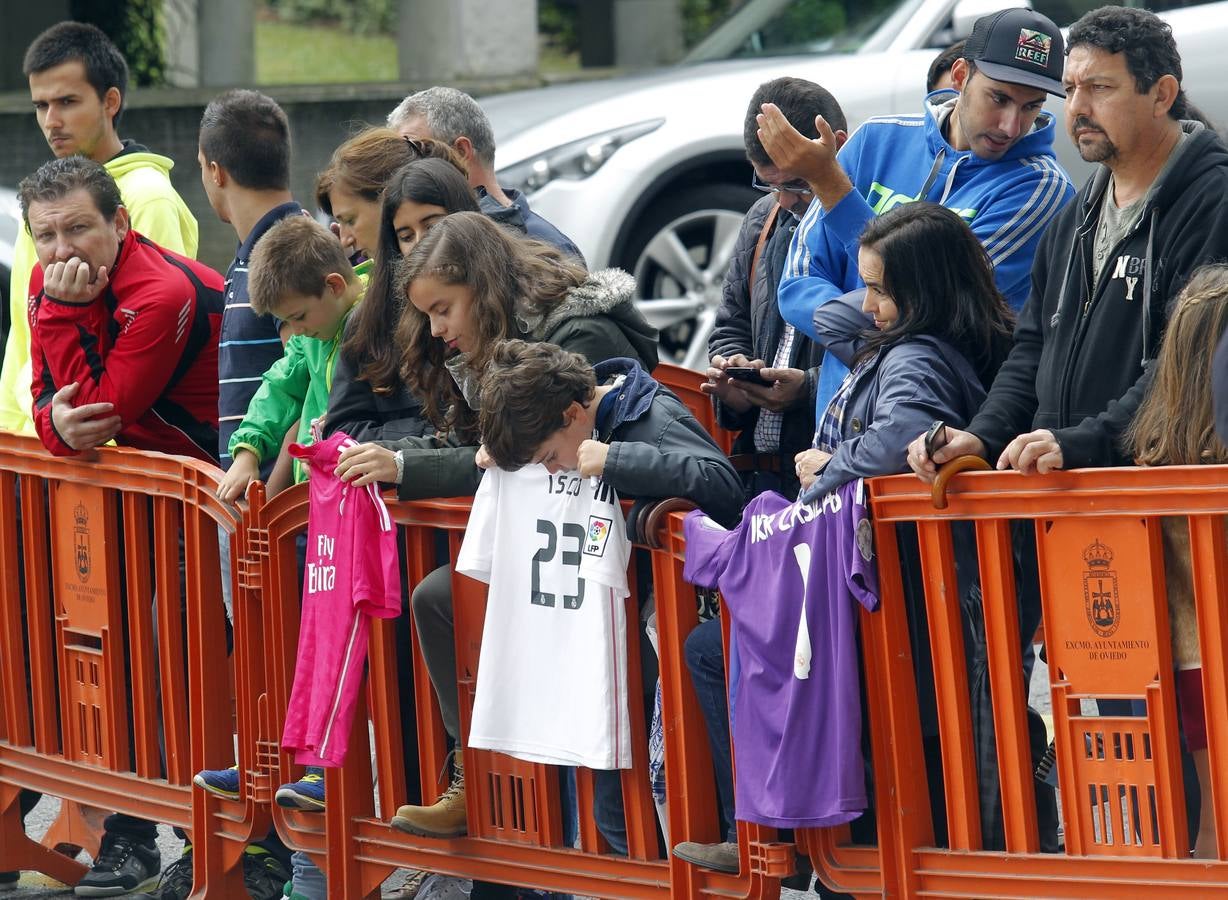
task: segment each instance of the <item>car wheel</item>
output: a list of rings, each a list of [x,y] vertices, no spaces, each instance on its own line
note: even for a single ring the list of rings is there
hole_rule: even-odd
[[[636,279],[639,295],[637,304],[647,320],[659,329],[662,358],[693,369],[704,368],[708,359],[708,342],[722,297],[722,286],[745,212],[761,195],[752,188],[729,184],[690,187],[655,204],[637,227],[628,243],[623,265]]]

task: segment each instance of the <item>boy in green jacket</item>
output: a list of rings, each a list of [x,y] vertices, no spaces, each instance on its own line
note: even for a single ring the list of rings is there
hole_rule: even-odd
[[[250,482],[259,476],[260,462],[279,453],[285,433],[298,420],[298,443],[312,443],[312,424],[326,412],[337,353],[346,318],[363,293],[363,286],[333,234],[307,216],[292,216],[274,225],[259,241],[250,262],[249,291],[253,312],[274,315],[291,330],[284,356],[268,369],[228,447],[234,461],[219,485],[218,496],[229,503],[242,496]],[[306,470],[295,461],[295,482],[306,480]]]

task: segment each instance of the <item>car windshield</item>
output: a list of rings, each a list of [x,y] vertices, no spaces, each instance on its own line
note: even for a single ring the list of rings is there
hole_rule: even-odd
[[[683,61],[689,63],[736,58],[748,58],[803,54],[854,52],[863,49],[869,40],[882,32],[895,32],[920,4],[922,0],[748,0],[696,45]],[[896,27],[882,27],[893,23],[898,23]]]

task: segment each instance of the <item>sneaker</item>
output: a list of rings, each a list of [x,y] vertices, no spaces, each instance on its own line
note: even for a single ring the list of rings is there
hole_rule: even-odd
[[[159,882],[156,890],[147,895],[155,900],[184,900],[191,894],[193,885],[193,858],[191,845],[185,845],[181,856],[165,869]]]
[[[383,900],[412,900],[418,898],[423,887],[429,878],[434,877],[425,872],[417,870],[402,870],[398,874],[400,881],[394,884],[391,878],[384,886]]]
[[[323,769],[316,767],[308,767],[305,775],[299,781],[282,785],[275,794],[275,800],[281,807],[310,811],[322,811],[324,807],[324,780]]]
[[[467,818],[465,798],[465,784],[463,768],[458,762],[454,767],[453,779],[445,793],[431,806],[402,805],[389,823],[396,829],[418,836],[443,838],[467,835]]]
[[[160,854],[155,842],[141,843],[124,834],[108,833],[103,836],[101,849],[90,870],[73,890],[77,897],[101,897],[118,896],[155,885],[160,869]]]
[[[244,881],[249,896],[255,900],[275,900],[282,897],[284,888],[290,878],[290,874],[280,860],[262,847],[255,845],[250,845],[244,849],[243,859]]]
[[[674,846],[673,851],[674,856],[698,867],[715,871],[736,874],[739,870],[739,851],[737,843],[727,842],[709,844],[694,842],[683,842]]]
[[[814,880],[814,869],[810,859],[804,854],[799,851],[796,855],[796,873],[781,879],[781,887],[804,891],[809,891]],[[834,894],[831,896],[849,896],[842,894]],[[823,892],[819,892],[821,897]]]
[[[415,896],[415,900],[468,900],[472,891],[472,881],[447,875],[432,874],[425,878]]]
[[[18,887],[20,876],[20,872],[16,871],[0,871],[0,892],[4,892],[15,891]]]
[[[241,779],[238,767],[234,766],[226,769],[210,770],[202,770],[194,776],[193,781],[195,785],[221,798],[232,800],[238,800],[240,796]]]

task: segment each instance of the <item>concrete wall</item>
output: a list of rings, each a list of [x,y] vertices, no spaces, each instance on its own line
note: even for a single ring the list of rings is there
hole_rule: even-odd
[[[398,53],[400,78],[404,81],[426,80],[445,84],[456,79],[503,77],[535,74],[537,70],[537,0],[501,0],[495,4],[487,0],[400,0],[398,10]]]
[[[167,91],[138,91],[131,97],[120,126],[121,137],[133,139],[176,161],[171,180],[199,221],[201,234],[200,260],[223,271],[233,256],[236,241],[233,230],[216,219],[201,188],[196,160],[199,119],[213,91]],[[292,158],[292,190],[303,205],[313,207],[315,174],[323,168],[336,146],[365,123],[382,124],[386,115],[404,95],[406,89],[390,84],[324,88],[269,90],[288,113],[295,147]],[[28,94],[0,95],[0,135],[4,136],[5,153],[0,155],[0,185],[11,187],[52,156],[30,110]]]

